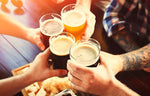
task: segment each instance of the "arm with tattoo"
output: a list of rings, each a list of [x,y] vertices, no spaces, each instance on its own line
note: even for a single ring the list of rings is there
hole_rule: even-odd
[[[139,47],[134,40],[132,36],[127,30],[122,30],[124,31],[121,31],[112,36],[113,40],[124,50],[127,52],[134,50],[139,48]]]
[[[150,44],[147,45],[137,50],[127,53],[121,55],[121,57],[123,61],[123,71],[132,70],[136,70],[145,69],[150,67]]]

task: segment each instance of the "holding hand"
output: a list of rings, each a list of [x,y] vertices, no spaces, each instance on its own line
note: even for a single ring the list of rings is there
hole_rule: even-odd
[[[91,2],[93,1],[90,0],[76,0],[76,6],[77,4],[76,9],[80,11],[82,11],[86,16],[86,20],[87,18],[86,22],[86,26],[84,32],[83,36],[82,34],[82,39],[87,39],[91,37],[93,35],[95,27],[96,19],[95,21],[95,16],[90,10],[91,6]],[[63,2],[67,0],[52,0],[54,3],[58,4]],[[82,7],[77,7],[80,6]]]
[[[86,27],[84,31],[84,33],[82,37],[82,39],[87,39],[91,37],[93,35],[95,27],[96,20],[95,19],[95,15],[90,11],[91,5],[91,0],[76,0],[76,4],[82,7],[78,7],[78,6],[75,8],[85,13],[87,21],[86,22]],[[79,8],[84,7],[81,9]]]
[[[109,65],[109,67],[112,71],[115,76],[118,72],[122,71],[123,65],[122,59],[121,59],[120,55],[115,55],[107,53],[108,52],[101,51],[100,54],[100,59],[102,64],[106,64],[108,67]]]
[[[38,55],[30,65],[30,66],[29,70],[27,74],[28,74],[28,73],[32,75],[31,77],[36,81],[40,81],[53,76],[61,76],[67,74],[67,71],[65,70],[61,70],[57,69],[59,70],[54,70],[50,69],[50,67],[48,63],[48,59],[50,54],[50,51],[48,47],[46,50]]]
[[[40,28],[35,29],[29,28],[28,29],[28,41],[30,41],[32,43],[37,45],[42,51],[46,49],[44,48],[46,48],[41,39],[41,35]]]
[[[140,95],[130,89],[118,80],[115,78],[115,74],[116,74],[123,69],[122,68],[121,57],[118,55],[112,55],[108,53],[102,52],[101,51],[100,57],[101,63],[99,66],[95,67],[88,67],[82,66],[79,64],[77,64],[69,60],[68,61],[67,68],[69,72],[68,75],[68,77],[71,82],[71,84],[74,89],[88,93],[94,94],[99,96],[138,96]]]
[[[68,66],[67,67],[69,71],[68,75],[69,79],[71,82],[71,84],[73,88],[84,92],[91,93],[97,95],[102,95],[102,96],[107,93],[107,91],[111,90],[111,87],[109,86],[112,86],[114,78],[115,78],[111,71],[108,67],[109,66],[103,65],[101,65],[97,67],[86,67],[76,64],[69,60],[68,62]]]

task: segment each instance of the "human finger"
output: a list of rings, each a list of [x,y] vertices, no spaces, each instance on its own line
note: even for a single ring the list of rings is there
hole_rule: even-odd
[[[71,74],[77,78],[80,78],[82,80],[87,79],[89,71],[89,69],[85,67],[78,64],[74,64],[71,60],[68,60],[67,64],[67,68]],[[87,75],[84,74],[87,73]]]
[[[49,73],[49,77],[58,76],[63,76],[67,74],[67,70],[61,69],[57,69],[55,70],[50,70]]]
[[[78,85],[82,86],[82,81],[78,78],[77,78],[70,74],[70,72],[68,72],[68,77],[69,81],[70,81],[76,85],[77,85],[80,86]]]
[[[83,92],[85,92],[85,89],[81,86],[75,85],[75,84],[71,82],[72,83],[70,83],[73,89],[79,90]]]
[[[50,55],[50,51],[49,47],[44,51],[43,50],[42,55],[44,58],[48,58]]]
[[[41,40],[37,43],[37,45],[40,49],[40,50],[44,51],[46,47],[45,46]]]

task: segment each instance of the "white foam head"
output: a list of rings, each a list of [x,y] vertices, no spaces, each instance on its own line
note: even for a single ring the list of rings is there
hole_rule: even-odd
[[[45,21],[41,23],[40,27],[41,31],[44,35],[51,36],[57,35],[61,33],[62,31],[63,33],[64,26],[60,19],[56,18],[52,19],[45,20]]]
[[[85,14],[84,13],[77,10],[73,10],[69,11],[65,13],[62,14],[62,20],[64,24],[72,27],[76,27],[81,25],[85,23],[86,19]]]
[[[62,35],[60,36],[59,36],[55,38],[52,39],[54,40],[50,40],[50,49],[52,53],[53,51],[53,54],[60,56],[68,55],[69,54],[69,50],[71,46],[75,41],[76,40],[74,40],[70,37],[64,36],[66,35]]]

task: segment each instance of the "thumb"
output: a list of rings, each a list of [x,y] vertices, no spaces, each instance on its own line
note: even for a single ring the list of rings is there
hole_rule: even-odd
[[[45,46],[42,41],[39,41],[37,44],[37,45],[40,49],[40,50],[44,51],[46,47]]]
[[[48,58],[50,55],[50,51],[49,46],[46,50],[41,53],[44,58]]]

